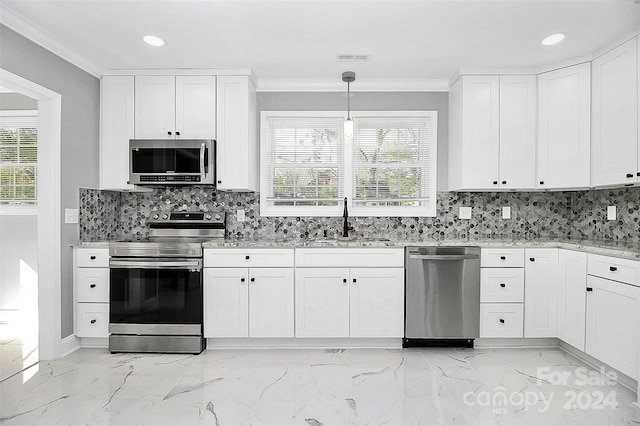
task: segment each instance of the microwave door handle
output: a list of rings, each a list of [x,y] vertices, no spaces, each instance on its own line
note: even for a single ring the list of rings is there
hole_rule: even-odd
[[[205,156],[206,146],[204,142],[201,144],[200,155],[200,167],[201,173],[206,179],[206,175],[205,160]]]

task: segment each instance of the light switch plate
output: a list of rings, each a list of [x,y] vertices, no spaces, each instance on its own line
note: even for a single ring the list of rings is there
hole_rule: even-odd
[[[238,222],[244,222],[245,220],[245,210],[243,209],[238,209],[236,213],[236,218]]]
[[[505,206],[503,207],[502,208],[502,218],[505,219],[511,219],[511,209],[509,206]]]
[[[459,219],[471,219],[472,212],[472,208],[470,207],[459,207]]]
[[[79,209],[72,209],[69,208],[65,209],[65,223],[68,224],[75,224],[79,223]]]
[[[608,206],[607,209],[607,220],[613,221],[611,220],[616,220],[617,216],[616,206]]]

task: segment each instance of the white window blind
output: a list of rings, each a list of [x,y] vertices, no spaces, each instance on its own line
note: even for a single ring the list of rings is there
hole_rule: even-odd
[[[343,201],[346,196],[350,216],[435,216],[436,141],[437,113],[433,111],[407,112],[353,112],[354,138],[350,143],[343,138],[344,112],[277,112],[263,111],[261,122],[261,216],[341,216],[344,205]]]
[[[379,212],[384,212],[385,208],[391,213],[399,211],[398,207],[405,211],[416,210],[423,210],[423,215],[426,207],[430,205],[435,193],[434,183],[435,163],[433,156],[434,147],[432,141],[432,116],[417,116],[415,117],[355,117],[352,165],[352,203],[355,208],[377,207]]]
[[[0,117],[0,204],[7,205],[32,205],[37,203],[37,119],[35,112],[25,111],[23,112],[4,112]]]

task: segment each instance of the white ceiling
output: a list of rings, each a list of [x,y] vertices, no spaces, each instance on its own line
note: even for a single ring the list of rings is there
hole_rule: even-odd
[[[640,5],[631,0],[504,0],[498,1],[462,0],[340,0],[254,0],[164,1],[116,0],[0,0],[0,21],[48,47],[96,75],[112,69],[169,68],[251,68],[259,80],[319,80],[340,82],[341,73],[346,70],[356,71],[358,78],[351,88],[357,91],[357,83],[364,81],[449,79],[459,68],[536,68],[589,54],[640,28]],[[565,32],[568,36],[563,43],[548,48],[539,44],[542,37],[555,32]],[[363,63],[337,62],[336,54],[371,54],[371,61]],[[151,48],[140,40],[144,34],[159,35],[167,41],[164,48]],[[49,45],[37,39],[48,38]]]

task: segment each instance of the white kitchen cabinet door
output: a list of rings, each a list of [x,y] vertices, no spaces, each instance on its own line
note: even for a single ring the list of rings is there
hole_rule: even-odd
[[[541,189],[586,188],[590,186],[590,63],[583,63],[538,75],[538,166],[537,187]]]
[[[294,337],[294,268],[250,268],[249,273],[249,337]]]
[[[586,304],[587,253],[560,249],[558,253],[558,338],[582,351],[585,350]]]
[[[537,104],[536,75],[511,75],[509,76],[500,76],[499,109],[499,169],[500,169],[498,186],[502,189],[536,189],[536,164],[535,160],[536,148],[536,128]]]
[[[639,339],[640,329],[640,288],[634,286],[591,276],[587,276],[587,283],[587,302],[586,353],[609,365],[634,379],[638,380]]]
[[[349,337],[349,268],[296,268],[295,273],[295,337]]]
[[[452,98],[451,111],[449,165],[449,184],[451,190],[467,190],[499,188],[499,76],[461,76],[454,85],[450,94]]]
[[[100,188],[104,190],[131,190],[136,187],[127,183],[129,179],[129,140],[134,138],[134,76],[104,76],[101,81],[101,126],[100,149]]]
[[[552,248],[525,249],[525,266],[524,337],[557,337],[558,297],[558,249]]]
[[[637,54],[636,37],[619,46],[592,61],[592,86],[593,90],[592,109],[592,186],[602,186],[634,183],[638,181],[638,98]]]
[[[215,121],[216,115],[216,76],[176,76],[176,106],[175,129],[177,133],[176,139],[215,139],[216,133]]]
[[[480,338],[523,338],[523,303],[480,303]]]
[[[497,302],[502,303],[506,302],[517,303],[522,303],[524,300],[524,268],[481,268],[480,298],[480,302]]]
[[[210,338],[217,337],[248,337],[249,333],[248,322],[249,318],[248,305],[248,270],[244,268],[204,268],[204,337]]]
[[[109,303],[76,303],[76,337],[108,338],[109,335],[108,327],[109,323]]]
[[[400,338],[404,336],[404,268],[351,268],[350,273],[350,337],[396,337]]]
[[[175,109],[176,103],[175,76],[135,76],[135,138],[140,139],[173,139],[175,136]]]
[[[256,111],[255,88],[249,76],[218,76],[217,81],[217,137],[217,189],[228,190],[258,191],[259,154],[256,127],[257,116]]]

